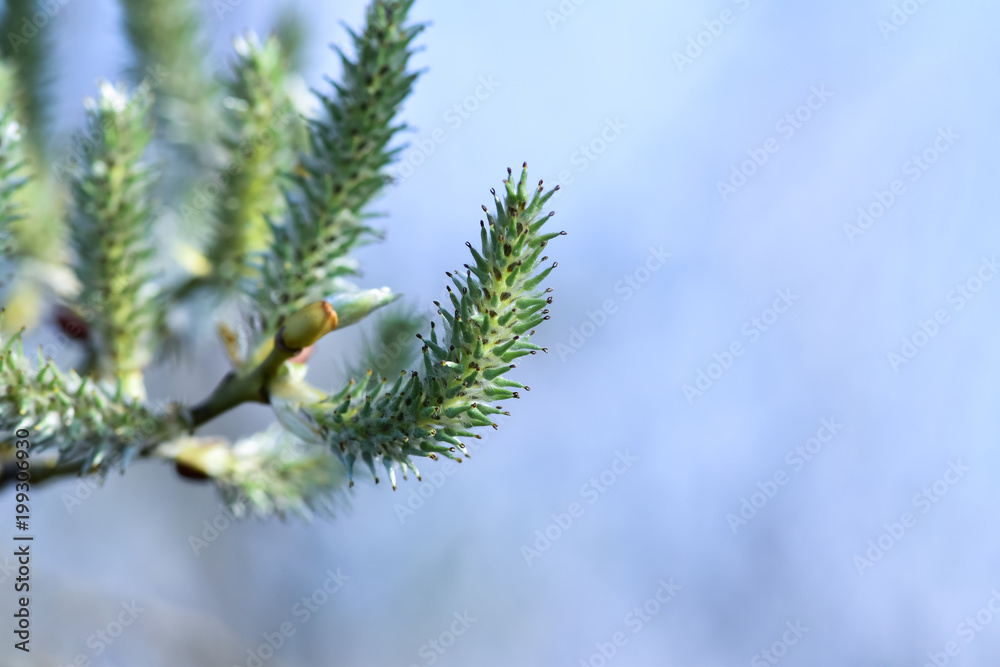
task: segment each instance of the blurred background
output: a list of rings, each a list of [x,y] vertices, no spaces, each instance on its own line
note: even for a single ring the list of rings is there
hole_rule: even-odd
[[[362,250],[363,287],[391,286],[422,310],[444,290],[444,271],[463,262],[491,188],[526,159],[531,177],[562,186],[553,223],[570,233],[552,245],[553,316],[534,339],[551,350],[520,365],[516,377],[532,388],[461,466],[426,463],[423,483],[355,487],[350,507],[329,523],[229,522],[213,490],[181,480],[169,466],[141,462],[95,491],[74,480],[51,484],[34,500],[33,649],[29,657],[0,645],[2,665],[224,666],[427,665],[984,665],[1000,651],[1000,531],[996,529],[1000,384],[1000,303],[997,159],[999,5],[985,0],[950,3],[921,1],[632,3],[568,0],[457,3],[417,0],[413,18],[431,22],[413,64],[426,69],[401,115],[410,126],[395,183],[376,204],[387,241]],[[99,78],[120,78],[131,59],[113,0],[68,0],[55,15],[54,143],[78,128]],[[340,67],[328,43],[347,44],[346,25],[361,26],[365,2],[205,1],[204,26],[218,70],[228,63],[232,38],[251,28],[263,35],[291,11],[301,22],[304,83],[325,91]],[[228,367],[220,345],[208,339],[191,361],[157,370],[148,382],[155,399],[194,401],[208,393]],[[327,389],[337,388],[366,328],[328,336],[311,362],[310,380]],[[206,426],[201,432],[245,436],[273,421],[267,408],[245,406]],[[12,610],[9,554],[2,570],[4,617]]]

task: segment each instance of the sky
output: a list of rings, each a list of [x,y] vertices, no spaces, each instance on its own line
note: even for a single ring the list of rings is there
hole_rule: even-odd
[[[68,479],[38,494],[37,601],[39,652],[0,661],[14,665],[71,664],[80,654],[93,665],[442,665],[524,666],[729,665],[982,665],[1000,651],[1000,535],[996,528],[1000,375],[1000,278],[997,181],[998,4],[987,2],[613,2],[569,0],[453,3],[417,0],[413,18],[430,21],[412,65],[425,69],[400,116],[410,127],[394,185],[374,204],[387,240],[362,250],[363,287],[391,286],[423,309],[443,291],[444,271],[462,263],[491,189],[525,160],[531,176],[560,187],[552,223],[569,234],[551,242],[553,315],[533,339],[551,350],[523,360],[515,376],[531,388],[461,465],[424,464],[424,482],[357,486],[349,509],[330,522],[229,522],[212,490],[183,482],[165,465],[139,464],[97,490]],[[129,64],[113,1],[69,0],[58,15],[57,134],[66,134],[83,120],[81,100]],[[295,2],[307,24],[305,83],[324,91],[339,67],[328,43],[346,43],[342,24],[360,25],[364,2]],[[205,2],[205,26],[216,67],[225,65],[231,38],[249,28],[266,33],[280,5],[244,0],[222,12]],[[205,395],[227,368],[219,346],[206,343],[194,362],[156,372],[161,396]],[[310,363],[313,383],[334,390],[363,329],[330,336]],[[211,425],[216,434],[243,436],[273,421],[265,407],[242,407]],[[123,615],[131,622],[111,644],[91,638]],[[224,527],[196,554],[190,543],[213,523]]]

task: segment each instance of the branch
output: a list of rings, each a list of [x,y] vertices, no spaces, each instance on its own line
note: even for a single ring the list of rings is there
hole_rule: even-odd
[[[548,258],[542,255],[549,240],[566,232],[541,233],[541,228],[553,214],[541,215],[541,208],[556,190],[543,195],[541,180],[529,203],[526,164],[518,184],[507,178],[505,202],[495,195],[496,215],[487,212],[488,226],[481,222],[481,251],[468,244],[475,263],[464,274],[447,272],[456,289],[447,287],[453,310],[436,302],[445,325],[440,338],[433,322],[429,339],[423,339],[424,374],[403,372],[390,387],[387,380],[370,373],[366,382],[352,382],[336,395],[276,411],[286,428],[328,446],[343,461],[353,484],[354,463],[362,460],[378,483],[377,465],[383,465],[395,490],[395,467],[405,475],[408,468],[420,477],[411,457],[437,458],[438,454],[461,462],[465,447],[459,437],[481,437],[468,429],[486,426],[498,427],[489,416],[508,413],[494,402],[519,397],[518,389],[529,388],[504,376],[518,357],[547,350],[528,341],[536,326],[549,318],[546,306],[553,300],[537,287],[557,264],[537,270]]]
[[[24,353],[21,338],[23,332],[18,332],[0,348],[0,433],[5,439],[20,429],[29,429],[33,451],[57,450],[59,463],[45,474],[49,478],[81,471],[105,474],[114,467],[122,468],[150,447],[178,436],[190,427],[183,410],[176,405],[161,413],[126,396],[121,379],[113,385],[80,377],[76,372],[62,373],[51,360],[43,358],[40,348],[36,364],[32,364]]]
[[[244,373],[233,373],[227,376],[208,399],[191,410],[194,428],[243,402],[271,402],[272,389],[286,361],[293,359],[333,330],[346,327],[359,321],[375,310],[395,301],[398,296],[385,288],[338,295],[332,299],[315,302],[292,315],[268,344],[262,347],[253,354],[248,365],[249,371]],[[293,387],[281,387],[290,391]]]
[[[338,317],[332,306],[324,301],[318,301],[292,316],[276,334],[264,359],[245,374],[232,373],[226,376],[208,399],[191,409],[192,426],[196,428],[223,413],[244,402],[270,403],[269,385],[283,364],[301,353],[305,347],[312,345],[323,336],[337,327]]]
[[[43,480],[75,474],[104,473],[117,464],[123,467],[134,458],[153,456],[158,447],[180,437],[243,402],[270,402],[272,390],[289,391],[288,381],[278,382],[285,364],[333,330],[355,323],[374,310],[394,300],[396,296],[383,289],[366,291],[312,304],[291,316],[269,345],[257,351],[241,371],[227,376],[207,399],[189,411],[177,405],[161,415],[126,396],[120,379],[113,391],[103,382],[91,382],[72,371],[64,377],[50,360],[39,359],[37,373],[29,364],[21,347],[21,331],[5,343],[0,355],[0,433],[12,433],[27,427],[34,451],[59,448],[58,464],[44,469]]]
[[[74,476],[80,474],[79,466],[74,464],[60,463],[56,460],[52,460],[45,462],[38,462],[32,461],[30,469],[30,483],[34,484],[43,483],[59,477]],[[0,490],[16,482],[16,476],[20,469],[14,460],[5,460],[0,467]]]

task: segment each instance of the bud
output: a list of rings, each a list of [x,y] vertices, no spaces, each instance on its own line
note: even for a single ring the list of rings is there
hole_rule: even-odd
[[[379,289],[372,289],[340,294],[328,298],[325,303],[331,306],[335,312],[335,319],[341,328],[359,321],[375,310],[392,302],[399,298],[401,294],[393,294],[387,286]]]
[[[72,309],[64,305],[59,304],[55,310],[55,319],[61,330],[70,337],[74,339],[81,340],[87,339],[89,335],[90,329],[88,322],[81,317]]]
[[[281,334],[281,340],[289,349],[298,350],[308,347],[337,327],[339,318],[333,307],[325,301],[317,301],[302,308],[287,319]]]
[[[186,437],[178,440],[170,447],[164,450],[165,454],[173,456],[178,474],[191,479],[205,479],[209,477],[216,477],[230,470],[233,464],[233,457],[230,449],[223,440],[212,438],[202,438]]]

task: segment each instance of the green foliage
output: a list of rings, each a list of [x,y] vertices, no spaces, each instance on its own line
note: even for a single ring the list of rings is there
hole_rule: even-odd
[[[224,499],[236,516],[260,516],[277,515],[283,518],[289,513],[307,520],[315,514],[329,517],[334,515],[338,507],[347,503],[344,493],[346,477],[343,465],[324,447],[306,444],[278,425],[231,444],[219,439],[205,440],[183,438],[158,450],[157,454],[175,459],[183,471],[209,471]]]
[[[237,39],[232,73],[219,84],[204,70],[198,15],[191,0],[123,0],[126,33],[135,53],[136,91],[102,83],[98,99],[88,101],[86,127],[55,171],[68,179],[70,207],[40,159],[42,141],[23,139],[25,121],[35,137],[45,136],[41,74],[48,66],[40,49],[10,54],[0,64],[0,245],[22,288],[13,292],[0,331],[18,330],[0,341],[0,479],[9,483],[11,433],[27,427],[35,451],[54,453],[46,461],[33,463],[32,483],[68,474],[106,473],[139,457],[169,460],[184,477],[211,480],[237,515],[330,515],[338,506],[360,460],[378,481],[381,466],[396,487],[396,472],[417,474],[415,458],[467,458],[462,440],[506,412],[500,404],[528,388],[506,376],[516,359],[544,349],[530,341],[536,326],[548,318],[546,242],[560,233],[542,233],[550,193],[528,192],[526,168],[515,185],[509,169],[504,198],[481,224],[480,241],[464,271],[449,272],[449,304],[435,303],[441,318],[424,338],[425,317],[410,309],[391,310],[380,318],[359,354],[347,364],[354,381],[332,396],[306,382],[308,354],[330,332],[358,322],[399,297],[388,288],[360,289],[351,282],[360,269],[351,252],[378,237],[367,208],[388,182],[387,167],[402,147],[389,147],[404,125],[395,119],[419,74],[408,70],[414,40],[425,26],[408,22],[412,0],[372,0],[361,33],[349,31],[354,53],[339,52],[344,72],[328,94],[319,94],[321,117],[302,119],[289,95],[299,38],[295,23],[286,20],[278,32],[290,41]],[[233,368],[204,400],[193,406],[156,407],[145,398],[144,373],[158,351],[215,318]],[[22,350],[23,323],[32,324],[43,309],[54,307],[67,342],[72,338],[83,347],[80,366],[64,372],[50,359],[29,360]],[[171,250],[188,275],[171,274],[157,240],[165,238],[159,201],[188,202],[209,183],[214,189],[194,216],[187,223],[206,229],[208,239]],[[280,424],[232,443],[194,434],[195,429],[246,401],[269,404]],[[252,306],[236,323],[216,308],[233,300],[185,298],[194,293],[244,297]],[[10,25],[34,10],[34,3],[12,0],[3,19]]]
[[[282,428],[276,427],[237,442],[232,449],[234,465],[218,478],[223,497],[238,515],[249,513],[259,516],[275,514],[283,518],[288,512],[308,520],[314,512],[328,517],[334,514],[339,502],[343,505],[344,468],[327,450],[304,444]]]
[[[525,386],[504,376],[517,358],[546,349],[529,342],[536,326],[549,318],[546,307],[552,300],[539,285],[557,264],[537,270],[548,258],[542,255],[550,239],[565,232],[542,234],[541,229],[552,214],[542,215],[540,211],[555,189],[544,195],[541,180],[529,203],[526,164],[516,188],[511,178],[505,181],[506,195],[503,203],[495,193],[496,215],[487,213],[488,225],[482,223],[480,251],[468,244],[475,263],[466,265],[465,275],[448,272],[455,289],[447,286],[451,303],[439,307],[444,325],[440,334],[433,322],[429,339],[423,339],[423,372],[401,373],[394,383],[371,373],[365,382],[348,384],[341,392],[285,417],[300,419],[340,456],[353,480],[354,463],[362,460],[378,482],[377,464],[385,468],[395,489],[395,466],[406,476],[407,468],[419,475],[412,457],[436,457],[437,453],[460,462],[466,447],[458,438],[477,437],[470,429],[496,425],[490,417],[506,413],[496,402],[516,398]]]
[[[205,256],[212,271],[207,278],[211,282],[232,289],[245,277],[256,283],[256,255],[267,250],[273,240],[267,220],[280,218],[285,210],[280,178],[294,165],[296,139],[301,123],[284,87],[289,73],[286,55],[276,38],[271,38],[262,45],[253,34],[235,42],[236,59],[233,77],[228,83],[225,104],[228,129],[224,142],[230,156],[223,190],[217,200],[213,235]]]
[[[113,385],[80,377],[76,372],[62,373],[51,359],[44,359],[40,350],[35,364],[25,356],[19,332],[6,340],[0,350],[0,430],[8,439],[19,429],[29,429],[33,453],[54,449],[58,451],[60,464],[68,466],[71,472],[106,472],[117,466],[123,469],[134,458],[156,444],[180,436],[187,425],[178,410],[160,412],[132,400],[126,395],[121,382]]]
[[[395,115],[419,74],[406,71],[413,50],[410,44],[425,26],[405,23],[413,0],[373,1],[367,12],[365,30],[360,34],[350,32],[356,56],[353,60],[338,48],[343,68],[343,82],[334,84],[335,94],[320,96],[326,116],[310,124],[310,149],[293,178],[297,191],[290,198],[290,213],[284,225],[274,225],[274,243],[263,269],[263,283],[255,290],[266,336],[274,332],[285,317],[317,299],[354,289],[344,277],[358,274],[358,265],[348,254],[360,244],[378,236],[374,229],[364,223],[363,207],[385,186],[385,169],[396,152],[387,148],[392,137],[406,126],[393,124]]]
[[[48,12],[43,11],[42,3],[36,0],[8,0],[0,25],[0,54],[6,63],[13,66],[17,79],[16,90],[18,97],[18,119],[26,126],[27,138],[31,152],[40,160],[45,153],[49,122],[51,64],[46,56],[51,50],[51,41],[46,27],[48,23]],[[32,21],[36,13],[46,18],[46,23],[40,28]]]
[[[21,207],[14,196],[24,183],[22,175],[23,156],[21,128],[16,118],[15,106],[12,100],[13,85],[12,76],[8,68],[0,65],[0,257],[10,260],[18,254],[17,240],[12,226],[22,219]]]
[[[49,27],[59,7],[33,0],[12,0],[7,2],[0,25],[0,103],[4,106],[6,127],[18,126],[19,140],[8,147],[21,165],[19,173],[27,181],[7,200],[20,211],[19,218],[4,222],[5,251],[9,259],[16,259],[17,277],[2,290],[8,313],[4,325],[8,330],[37,322],[39,315],[39,302],[50,293],[69,294],[76,287],[66,266],[67,254],[64,239],[66,229],[63,218],[61,189],[52,177],[46,154],[50,137],[51,75],[51,43]]]
[[[297,72],[302,70],[304,65],[304,54],[306,23],[308,19],[293,5],[287,5],[279,11],[273,30],[273,34],[280,45],[291,70]]]
[[[136,83],[141,80],[152,70],[159,81],[156,100],[156,112],[160,121],[159,125],[169,141],[186,149],[188,154],[207,164],[211,161],[209,154],[215,147],[219,122],[218,99],[218,85],[205,69],[204,63],[207,49],[200,32],[200,16],[192,0],[122,0],[125,32],[136,56],[136,61],[132,68],[132,78]]]
[[[88,127],[78,140],[82,160],[72,182],[74,201],[72,232],[77,258],[75,269],[83,289],[75,300],[79,309],[91,312],[96,340],[96,363],[99,377],[110,380],[120,376],[130,397],[145,397],[141,373],[151,358],[153,328],[157,317],[155,302],[156,288],[151,279],[153,217],[150,193],[154,183],[153,174],[142,158],[151,137],[149,122],[149,96],[141,93],[130,97],[123,89],[102,84],[99,99],[89,101]]]

